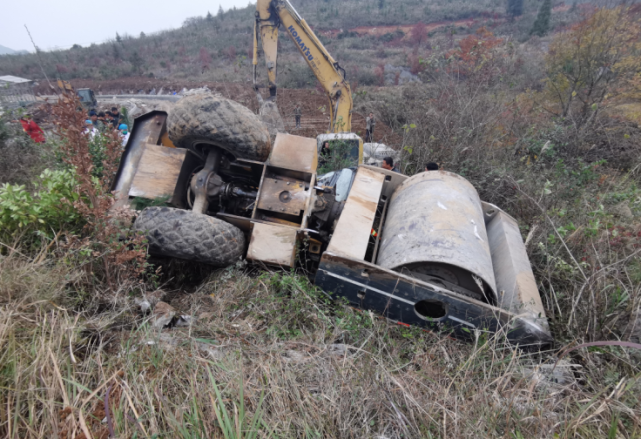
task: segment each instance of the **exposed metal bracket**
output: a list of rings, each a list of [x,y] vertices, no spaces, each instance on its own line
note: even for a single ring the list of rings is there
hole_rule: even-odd
[[[212,147],[212,148],[205,150],[206,158],[206,163],[203,169],[196,174],[192,179],[191,184],[191,190],[195,195],[195,199],[192,210],[199,213],[205,214],[208,208],[209,202],[207,194],[207,187],[209,179],[217,172],[220,163],[221,153],[219,147]]]

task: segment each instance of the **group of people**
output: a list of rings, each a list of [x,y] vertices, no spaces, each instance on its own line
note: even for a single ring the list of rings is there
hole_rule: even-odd
[[[110,111],[105,112],[92,110],[88,113],[89,119],[85,120],[86,128],[86,132],[91,133],[92,137],[99,133],[104,133],[110,130],[118,130],[121,138],[123,146],[125,146],[129,138],[128,124],[123,123],[123,117],[120,113],[117,107],[112,107]]]

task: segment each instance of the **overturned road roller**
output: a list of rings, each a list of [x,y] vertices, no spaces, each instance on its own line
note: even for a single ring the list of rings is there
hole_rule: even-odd
[[[497,207],[481,201],[475,188],[461,176],[443,171],[428,171],[411,177],[361,164],[318,175],[317,140],[279,133],[272,144],[269,133],[255,114],[235,102],[211,95],[194,95],[179,100],[171,114],[156,111],[137,118],[113,186],[119,207],[127,204],[133,196],[164,201],[166,205],[146,208],[138,216],[133,227],[148,236],[150,254],[202,262],[216,266],[230,265],[243,258],[260,265],[303,269],[321,289],[336,298],[342,297],[358,309],[371,310],[395,322],[446,332],[459,338],[472,339],[483,332],[503,332],[510,341],[521,346],[541,347],[552,341],[545,313],[516,220]]]

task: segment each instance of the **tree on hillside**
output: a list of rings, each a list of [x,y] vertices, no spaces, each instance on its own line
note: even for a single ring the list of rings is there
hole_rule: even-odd
[[[507,5],[506,9],[507,15],[511,18],[518,17],[516,16],[521,16],[523,13],[523,0],[507,0]]]
[[[426,40],[428,35],[427,30],[427,26],[422,22],[420,22],[413,26],[410,36],[411,41],[414,45],[419,46],[422,42]]]
[[[199,53],[199,58],[201,62],[202,69],[209,68],[212,58],[205,47],[201,47]]]
[[[503,60],[504,54],[499,52],[497,49],[503,43],[503,39],[497,38],[486,27],[482,27],[477,30],[476,35],[471,35],[463,39],[459,43],[459,48],[450,51],[446,56],[448,63],[448,72],[459,78],[468,78],[475,84],[484,86],[494,84],[498,79],[501,69],[499,66]]]
[[[122,59],[122,55],[120,49],[120,48],[117,44],[113,44],[112,47],[112,54],[115,61],[119,61]]]
[[[640,77],[641,57],[641,45],[639,38],[641,27],[639,16],[632,13],[629,7],[619,7],[614,9],[601,9],[585,20],[573,27],[570,31],[561,33],[554,38],[546,58],[547,79],[544,99],[546,103],[554,103],[547,110],[569,120],[578,128],[593,122],[601,110],[618,97],[635,98],[635,85]]]
[[[214,18],[210,12],[208,10],[206,17],[206,21],[208,22],[212,22],[214,19]]]
[[[531,35],[536,35],[541,37],[548,33],[552,7],[551,0],[544,0],[540,8],[536,19],[530,32]]]
[[[141,71],[144,61],[137,51],[134,51],[132,55],[129,60],[132,66],[132,69],[135,74],[139,74]]]
[[[122,41],[122,39],[118,33],[116,33],[116,41],[119,43],[123,42]]]
[[[222,20],[224,16],[224,12],[221,4],[220,6],[219,4],[219,8],[217,13],[217,17],[221,20]]]

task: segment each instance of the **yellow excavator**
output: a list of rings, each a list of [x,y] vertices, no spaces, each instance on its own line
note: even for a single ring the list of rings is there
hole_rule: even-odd
[[[296,11],[288,0],[257,0],[254,31],[253,70],[253,83],[259,102],[264,103],[259,91],[258,75],[259,41],[261,42],[266,64],[269,86],[268,104],[275,104],[277,93],[277,76],[278,32],[281,24],[290,37],[324,89],[329,99],[330,124],[328,132],[333,134],[322,134],[317,137],[319,151],[323,143],[338,141],[349,144],[351,156],[361,164],[363,160],[363,141],[359,136],[351,132],[351,125],[353,101],[350,86],[346,79],[346,72],[331,56],[306,22]]]

